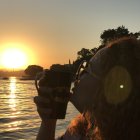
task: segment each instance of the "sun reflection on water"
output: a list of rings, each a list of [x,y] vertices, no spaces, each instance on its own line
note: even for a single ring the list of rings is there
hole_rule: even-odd
[[[17,115],[21,113],[19,112],[18,112],[16,108],[17,108],[17,104],[16,93],[16,82],[17,82],[15,77],[11,77],[10,79],[9,90],[10,91],[9,98],[9,106],[12,111],[10,117],[12,119],[17,118]],[[20,128],[17,126],[19,126],[21,122],[22,121],[15,121],[13,122],[12,122],[8,124],[8,128],[12,130],[16,130]]]
[[[21,124],[21,121],[13,121],[15,122],[10,122],[12,123],[8,124],[8,129],[7,127],[8,131],[19,130],[20,129],[19,125]]]
[[[15,77],[11,77],[10,80],[9,91],[10,89],[9,100],[9,107],[14,111],[16,111],[16,93],[15,95],[16,89],[16,78]]]

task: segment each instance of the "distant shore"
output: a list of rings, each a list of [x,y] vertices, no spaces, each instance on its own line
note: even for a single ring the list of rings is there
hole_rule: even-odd
[[[0,77],[13,77],[11,76],[16,77],[20,77],[25,76],[24,70],[8,71],[6,70],[0,70]]]

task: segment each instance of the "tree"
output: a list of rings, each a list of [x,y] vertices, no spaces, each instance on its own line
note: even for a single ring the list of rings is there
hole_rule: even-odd
[[[76,61],[73,62],[73,70],[75,74],[77,70],[82,61],[84,61],[84,60],[88,62],[89,62],[89,61],[93,55],[97,52],[97,48],[94,48],[90,50],[91,49],[82,48],[81,50],[77,52],[77,57]]]
[[[43,71],[43,67],[36,65],[29,65],[25,70],[24,72],[26,72],[24,73],[32,77],[36,76],[36,74]]]
[[[72,70],[72,64],[63,64],[65,65],[57,64],[52,64],[54,65],[50,66],[50,70],[58,71],[71,72]]]
[[[136,33],[131,32],[124,26],[120,26],[115,29],[112,29],[104,30],[102,34],[100,36],[101,40],[101,44],[98,48],[94,48],[90,50],[90,49],[83,48],[79,51],[77,53],[77,58],[73,63],[74,74],[76,72],[78,68],[82,61],[86,60],[88,62],[95,53],[99,50],[105,47],[107,43],[116,39],[118,39],[122,37],[136,37],[134,38],[139,39],[140,35],[140,32],[136,32]]]
[[[89,56],[90,54],[91,56],[91,53],[89,49],[83,48],[81,50],[77,52],[78,58],[84,58]]]
[[[133,37],[134,37],[138,39],[140,35],[140,32],[136,32],[136,33],[131,32],[126,28],[124,27],[126,26],[120,26],[115,29],[112,29],[104,30],[100,37],[101,39],[101,44],[102,42],[101,46],[103,47],[104,46],[109,42],[116,39],[123,37],[130,37],[128,36]]]

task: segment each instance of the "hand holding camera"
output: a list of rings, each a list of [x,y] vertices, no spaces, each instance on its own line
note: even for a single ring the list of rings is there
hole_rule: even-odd
[[[34,102],[36,103],[39,114],[42,119],[42,120],[49,119],[64,119],[65,117],[67,106],[67,102],[68,104],[70,94],[70,90],[72,75],[70,71],[65,71],[62,69],[58,71],[59,70],[55,70],[51,69],[49,70],[45,70],[42,75],[38,83],[37,78],[36,81],[36,87],[39,95],[34,98]]]

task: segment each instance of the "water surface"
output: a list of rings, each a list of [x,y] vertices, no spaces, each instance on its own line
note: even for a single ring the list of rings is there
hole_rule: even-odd
[[[34,103],[33,102],[33,97],[38,94],[37,93],[34,85],[34,81],[22,81],[14,77],[12,77],[8,79],[10,80],[0,80],[0,140],[35,140],[39,127],[40,123],[40,119],[36,111],[36,108]],[[71,103],[69,103],[65,120],[58,120],[56,130],[56,136],[61,135],[65,130],[71,119],[76,116],[78,112],[76,110]]]

